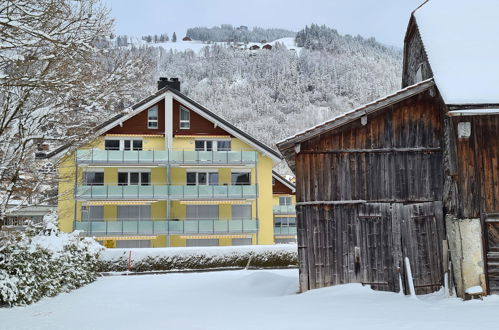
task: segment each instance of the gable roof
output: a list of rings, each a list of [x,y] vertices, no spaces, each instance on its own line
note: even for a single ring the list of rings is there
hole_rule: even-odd
[[[300,132],[277,143],[278,147],[281,151],[303,141],[307,140],[326,131],[342,126],[360,118],[365,115],[375,112],[382,109],[425,91],[434,86],[435,84],[432,78],[407,87],[396,92],[347,112],[315,126]]]
[[[284,185],[290,189],[294,192],[296,191],[296,186],[291,182],[282,176],[278,173],[276,171],[272,170],[272,177],[279,181]]]
[[[227,132],[245,142],[266,155],[276,162],[282,161],[282,157],[278,152],[231,124],[227,121],[209,110],[200,104],[178,91],[167,86],[161,89],[156,92],[124,110],[119,114],[100,124],[94,128],[94,135],[100,135],[119,125],[124,121],[129,119],[163,99],[165,94],[171,92],[174,98],[186,104],[189,108],[208,120],[216,124]],[[66,144],[47,154],[45,158],[51,158],[70,148],[72,144]]]
[[[499,104],[499,62],[496,57],[499,52],[499,21],[496,16],[499,11],[499,0],[475,0],[471,1],[439,0],[429,0],[415,10],[412,15],[416,22],[439,91],[446,104]]]

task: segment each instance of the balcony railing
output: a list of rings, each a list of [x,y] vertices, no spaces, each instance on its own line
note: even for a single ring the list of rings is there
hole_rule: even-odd
[[[295,226],[291,226],[289,227],[274,227],[274,234],[275,236],[284,235],[296,235],[297,233],[297,229]]]
[[[223,234],[246,233],[257,233],[258,229],[258,221],[254,219],[250,220],[224,220],[199,219],[195,220],[126,220],[104,221],[74,221],[74,230],[78,230],[82,231],[87,235],[166,235],[189,234]]]
[[[253,199],[257,198],[257,185],[215,185],[211,186],[197,185],[190,186],[186,185],[151,185],[145,186],[131,185],[127,186],[109,185],[78,185],[76,191],[76,198],[84,200],[148,200],[152,199],[187,200],[198,200]]]
[[[273,208],[273,213],[276,214],[292,214],[296,213],[295,206],[296,205],[274,205]]]
[[[203,151],[181,150],[144,150],[138,151],[124,150],[81,149],[77,151],[76,159],[78,164],[86,164],[90,165],[103,164],[135,164],[164,165],[168,164],[173,165],[187,165],[191,164],[200,165],[240,165],[255,164],[257,161],[257,151]]]

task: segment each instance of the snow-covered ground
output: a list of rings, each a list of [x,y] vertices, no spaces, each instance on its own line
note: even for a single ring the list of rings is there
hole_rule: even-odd
[[[486,297],[483,302],[479,300],[464,302],[456,298],[445,298],[439,293],[414,299],[394,293],[376,292],[356,284],[345,285],[316,290],[297,295],[297,270],[274,270],[270,271],[230,271],[180,274],[104,277],[87,286],[67,294],[62,294],[54,298],[47,298],[31,306],[0,310],[0,329],[181,329],[185,330],[268,329],[304,330],[327,329],[474,329],[497,329],[496,313],[499,308],[499,296]]]

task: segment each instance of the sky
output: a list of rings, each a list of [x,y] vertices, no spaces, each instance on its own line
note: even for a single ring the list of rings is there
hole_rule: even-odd
[[[402,47],[404,35],[411,12],[424,1],[422,0],[253,0],[247,1],[229,0],[101,0],[111,11],[111,15],[115,20],[115,33],[136,36],[150,35],[168,33],[170,37],[175,31],[178,37],[183,37],[188,27],[209,27],[222,24],[243,25],[250,27],[257,26],[267,28],[274,27],[297,31],[312,23],[323,24],[336,29],[342,34],[361,35],[365,37],[374,37],[379,41],[392,46]]]

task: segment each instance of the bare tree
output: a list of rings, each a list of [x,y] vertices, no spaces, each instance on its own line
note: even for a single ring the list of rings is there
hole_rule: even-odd
[[[102,47],[102,40],[111,34],[112,22],[108,15],[108,10],[102,6],[98,0],[3,0],[0,4],[0,221],[5,215],[8,202],[14,197],[24,204],[35,194],[40,195],[47,186],[47,176],[39,172],[39,166],[35,161],[36,141],[48,139],[69,143],[88,137],[89,129],[104,115],[111,113],[134,97],[137,78],[149,63],[144,59],[145,53],[124,52],[119,50]]]

